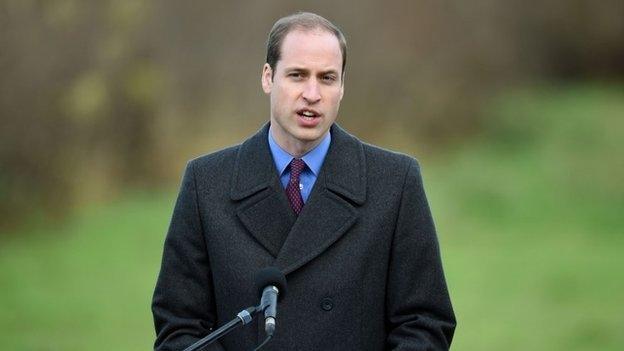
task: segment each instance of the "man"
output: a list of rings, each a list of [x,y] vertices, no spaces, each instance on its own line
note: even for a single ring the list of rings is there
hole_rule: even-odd
[[[181,350],[230,320],[243,308],[258,304],[259,298],[254,283],[255,274],[264,267],[275,266],[285,274],[288,282],[288,295],[279,303],[276,333],[265,350],[444,350],[449,348],[455,326],[455,321],[441,265],[437,240],[416,160],[363,143],[334,124],[344,91],[346,46],[343,34],[329,21],[312,13],[299,13],[278,20],[269,34],[266,63],[262,73],[262,88],[270,97],[270,123],[242,144],[191,161],[187,166],[165,244],[161,271],[154,295],[153,310],[157,334],[156,350]],[[264,339],[263,319],[239,328],[208,348],[212,350],[251,350]]]

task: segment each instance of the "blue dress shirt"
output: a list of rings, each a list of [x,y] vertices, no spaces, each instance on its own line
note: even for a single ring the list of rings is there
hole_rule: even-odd
[[[302,158],[306,165],[300,176],[300,186],[301,194],[305,204],[309,196],[320,171],[322,165],[329,148],[331,140],[331,136],[328,132],[321,142],[316,147],[305,154]],[[280,147],[276,142],[272,136],[271,130],[269,130],[268,137],[269,145],[277,171],[280,177],[280,180],[284,189],[286,188],[290,178],[290,171],[289,164],[294,157]]]

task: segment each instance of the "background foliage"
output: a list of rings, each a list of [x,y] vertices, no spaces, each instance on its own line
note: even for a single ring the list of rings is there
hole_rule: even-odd
[[[349,46],[345,95],[339,123],[364,140],[417,156],[423,166],[426,186],[438,228],[449,286],[459,322],[454,350],[616,350],[624,344],[618,329],[623,323],[623,258],[624,160],[621,156],[624,122],[624,6],[621,1],[549,0],[533,5],[517,0],[355,2],[303,1],[267,1],[259,2],[2,0],[0,8],[0,256],[0,348],[10,350],[149,349],[154,337],[149,304],[159,266],[162,245],[183,164],[190,158],[239,142],[267,121],[268,103],[259,86],[266,34],[277,17],[299,10],[315,11],[338,23],[346,33]]]

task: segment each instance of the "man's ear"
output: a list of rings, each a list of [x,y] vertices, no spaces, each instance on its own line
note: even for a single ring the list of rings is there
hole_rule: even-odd
[[[340,96],[340,100],[342,100],[344,93],[345,78],[345,74],[343,71],[341,79]]]
[[[267,63],[265,63],[262,70],[261,80],[262,84],[263,91],[267,94],[270,94],[272,89],[273,81],[273,72],[271,66]]]

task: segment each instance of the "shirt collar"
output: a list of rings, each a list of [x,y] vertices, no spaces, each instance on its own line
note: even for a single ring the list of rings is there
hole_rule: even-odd
[[[302,157],[308,168],[313,172],[315,176],[318,176],[325,157],[327,154],[331,141],[331,133],[328,132],[319,144]],[[268,135],[268,140],[271,152],[277,169],[280,176],[281,176],[294,157],[280,147],[274,139],[270,129]]]

